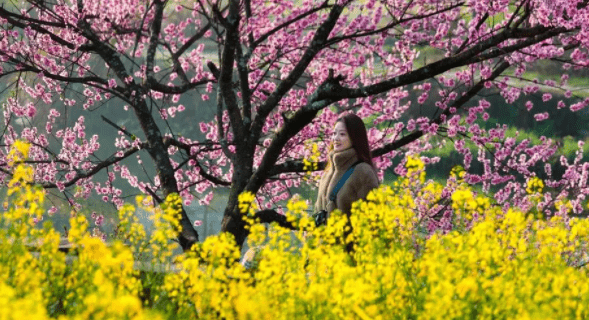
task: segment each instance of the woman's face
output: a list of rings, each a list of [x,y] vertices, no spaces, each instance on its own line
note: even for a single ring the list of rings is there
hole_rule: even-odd
[[[344,123],[339,120],[334,127],[334,131],[332,135],[332,142],[334,147],[334,151],[341,151],[352,147],[352,144]]]

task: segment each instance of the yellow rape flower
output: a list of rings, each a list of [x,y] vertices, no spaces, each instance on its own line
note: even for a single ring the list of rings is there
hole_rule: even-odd
[[[13,166],[16,163],[24,161],[28,156],[30,145],[29,143],[21,140],[16,140],[11,146],[9,153],[7,156],[7,161],[9,166]]]
[[[257,210],[257,206],[255,202],[255,196],[253,193],[249,192],[242,192],[238,197],[238,207],[241,213],[244,214],[253,214]]]
[[[455,178],[457,180],[461,180],[463,179],[466,172],[466,171],[463,166],[457,165],[452,168],[450,172],[450,176]]]
[[[529,194],[541,193],[543,191],[544,185],[543,181],[537,177],[533,177],[529,179],[527,183],[526,192]]]
[[[30,220],[29,208],[42,208],[43,197],[35,194],[37,189],[15,184],[13,193],[7,197],[7,210],[0,219],[0,319],[31,317],[42,319],[136,319],[169,317],[208,319],[371,319],[524,318],[583,319],[589,317],[589,281],[587,272],[589,243],[589,221],[585,219],[567,219],[557,216],[547,220],[536,220],[518,207],[506,211],[491,205],[492,199],[481,194],[476,195],[467,185],[461,185],[451,197],[452,207],[460,216],[479,212],[481,218],[469,222],[468,228],[456,227],[448,232],[428,234],[424,230],[422,214],[424,199],[440,199],[443,188],[432,183],[418,185],[420,190],[385,186],[371,192],[365,200],[353,204],[351,216],[335,211],[324,229],[307,225],[306,202],[298,197],[287,204],[287,217],[300,225],[302,230],[293,232],[276,225],[264,226],[251,220],[249,245],[256,248],[256,267],[247,269],[239,263],[240,251],[232,235],[225,233],[209,237],[188,252],[177,255],[172,268],[139,272],[136,262],[164,257],[169,263],[179,216],[179,196],[170,196],[166,204],[155,208],[138,198],[137,206],[125,205],[119,209],[121,241],[104,242],[89,235],[85,218],[81,215],[72,217],[69,240],[75,243],[76,257],[57,251],[58,234],[50,228],[37,228]],[[137,224],[137,208],[150,213],[155,219],[156,229],[150,239]],[[254,194],[243,194],[239,202],[248,213],[255,201]],[[41,243],[38,253],[32,254],[26,245],[31,236]],[[400,185],[411,178],[400,177]],[[563,197],[560,206],[570,202]]]

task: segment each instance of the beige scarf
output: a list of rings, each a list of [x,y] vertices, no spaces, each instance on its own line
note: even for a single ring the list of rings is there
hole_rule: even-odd
[[[330,212],[336,209],[336,204],[329,200],[329,196],[343,175],[352,165],[358,161],[358,158],[355,149],[351,148],[336,152],[331,152],[329,155],[329,167],[323,175],[320,181],[317,200],[315,206],[315,211],[325,210]]]

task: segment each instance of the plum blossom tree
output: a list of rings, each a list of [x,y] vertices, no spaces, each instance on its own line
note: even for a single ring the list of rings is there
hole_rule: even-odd
[[[589,12],[587,0],[275,0],[199,0],[195,1],[129,0],[31,0],[4,2],[0,9],[0,73],[4,86],[2,142],[5,148],[0,153],[1,180],[6,182],[11,174],[7,147],[20,138],[33,144],[27,162],[34,166],[36,183],[79,198],[95,193],[120,206],[124,198],[113,183],[118,178],[160,201],[170,194],[178,192],[186,204],[198,197],[202,205],[210,201],[215,187],[230,189],[221,230],[232,233],[240,245],[248,234],[238,209],[238,195],[247,190],[255,195],[262,208],[259,215],[263,221],[288,222],[271,208],[274,202],[289,198],[288,187],[300,185],[309,168],[309,159],[314,159],[310,141],[316,143],[319,153],[312,170],[322,170],[328,143],[327,138],[339,112],[352,111],[366,119],[376,165],[381,171],[393,165],[393,159],[431,149],[430,137],[453,142],[456,150],[464,155],[465,182],[500,188],[495,200],[503,206],[532,205],[526,183],[537,174],[531,168],[552,159],[557,148],[549,137],[536,146],[505,136],[505,125],[488,129],[483,125],[492,106],[480,93],[493,91],[502,95],[508,104],[550,87],[571,96],[567,88],[567,75],[589,65]],[[571,164],[562,159],[567,171],[563,177],[546,176],[544,182],[552,191],[542,191],[542,210],[554,207],[556,198],[572,197],[572,208],[578,211],[587,192],[588,165],[579,157]],[[114,101],[140,131],[132,132],[105,116],[105,126],[121,133],[116,140],[117,152],[105,158],[98,155],[108,142],[86,128],[85,117],[97,117],[94,112],[108,101]],[[536,63],[549,60],[562,65],[562,81],[534,82],[527,73]],[[216,104],[213,116],[199,123],[203,138],[182,130],[191,124],[184,115],[189,110],[203,110],[204,101],[211,99]],[[146,153],[157,171],[154,177],[136,174],[128,159]],[[186,249],[199,239],[183,209],[179,243]],[[478,146],[477,160],[483,164],[483,174],[468,172],[473,156],[467,140]],[[75,121],[61,121],[67,114],[58,108],[78,108],[83,115]],[[568,107],[574,112],[586,107],[589,101],[581,99],[570,105],[560,100],[559,108]],[[435,101],[436,109],[429,114],[419,112],[426,101]],[[424,214],[436,211],[439,205],[424,206]],[[97,172],[109,170],[105,181],[96,178]],[[529,112],[539,122],[548,114]],[[403,161],[394,171],[403,174]],[[555,98],[547,91],[544,102]],[[191,103],[179,104],[187,96]],[[449,197],[453,191],[449,186],[445,193]]]

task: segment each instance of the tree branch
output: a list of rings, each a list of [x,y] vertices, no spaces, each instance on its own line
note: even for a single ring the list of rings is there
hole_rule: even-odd
[[[195,166],[199,168],[199,173],[202,177],[211,182],[217,185],[226,186],[231,186],[231,182],[221,179],[210,174],[205,170],[197,159],[196,155],[192,155],[190,151],[191,146],[181,142],[174,139],[168,139],[166,144],[175,146],[185,151],[189,158],[194,160],[197,164]]]
[[[500,33],[457,55],[440,60],[415,70],[375,84],[364,87],[354,89],[346,88],[340,88],[337,90],[327,91],[318,98],[320,99],[330,99],[337,101],[344,99],[367,97],[382,93],[407,84],[419,82],[458,67],[491,59],[525,48],[554,36],[572,31],[564,28],[548,28],[540,26],[532,28],[520,30],[515,30],[507,29]],[[511,46],[497,48],[498,45],[511,38],[517,38],[524,34],[536,34],[534,36]]]
[[[379,34],[385,31],[404,24],[409,22],[415,20],[425,19],[454,9],[463,6],[465,2],[460,2],[444,8],[427,14],[413,16],[408,18],[398,20],[396,19],[391,23],[387,24],[387,25],[377,29],[364,32],[358,32],[347,35],[330,38],[328,42],[326,42],[325,46],[329,46],[342,41],[347,40]]]
[[[483,89],[486,82],[492,81],[502,74],[510,65],[507,61],[503,61],[499,66],[498,65],[488,79],[481,79],[477,84],[472,87],[449,107],[437,117],[429,123],[441,124],[451,113],[449,109],[454,108],[457,110],[462,107]],[[424,135],[423,131],[419,130],[402,138],[375,150],[372,151],[373,157],[381,156],[391,151],[395,150],[412,142],[418,139]]]
[[[89,170],[84,172],[78,172],[75,177],[68,181],[63,184],[65,188],[71,186],[77,182],[82,179],[88,178],[96,174],[101,170],[114,164],[132,155],[141,149],[137,147],[134,147],[127,150],[120,156],[116,156],[116,153],[112,155]],[[58,188],[57,184],[53,183],[49,183],[45,182],[40,184],[42,187],[47,189]]]
[[[55,42],[68,48],[68,49],[75,50],[79,49],[73,44],[56,35],[40,25],[44,24],[50,27],[58,27],[64,28],[67,27],[65,24],[59,24],[56,26],[49,24],[49,22],[45,22],[34,19],[28,18],[22,15],[12,13],[6,10],[0,6],[0,17],[6,19],[8,25],[12,25],[24,30],[25,28],[29,27],[34,30],[42,34],[48,35]],[[19,20],[24,20],[30,22],[29,24],[25,24]]]
[[[249,50],[248,54],[251,54],[261,43],[265,41],[271,36],[277,32],[302,19],[323,9],[331,7],[328,3],[328,1],[324,1],[320,6],[306,12],[298,16],[279,25],[262,35],[256,40],[252,44]]]
[[[296,111],[292,117],[286,119],[282,128],[276,135],[266,150],[259,166],[248,182],[246,190],[254,192],[258,190],[262,185],[271,172],[275,172],[275,164],[285,144],[295,135],[307,125],[312,122],[318,112],[329,105],[329,102],[324,100],[320,102],[311,103],[307,106]],[[325,81],[329,82],[330,78]]]
[[[173,53],[172,57],[173,59],[177,59],[189,48],[198,40],[202,38],[207,31],[211,28],[211,23],[209,22],[204,26],[187,41],[174,53]]]
[[[104,121],[116,129],[122,132],[128,136],[129,138],[134,139],[137,137],[133,134],[124,129],[102,115],[101,116],[102,120]]]
[[[239,0],[230,0],[229,13],[226,22],[227,22],[226,37],[224,42],[224,46],[222,54],[220,75],[218,81],[222,99],[225,103],[229,114],[231,124],[235,137],[245,138],[244,128],[232,83],[233,71],[233,65],[235,61],[236,46],[240,45],[239,40]],[[246,146],[240,143],[236,145],[238,150]],[[222,120],[218,119],[219,123]]]
[[[245,58],[241,49],[241,45],[236,47],[237,59],[237,67],[238,71],[241,94],[242,94],[241,100],[243,105],[242,110],[243,108],[244,125],[248,127],[248,129],[251,124],[251,112],[252,108],[251,101],[251,92],[249,86],[249,69]]]
[[[156,50],[158,45],[158,41],[161,29],[161,25],[163,17],[164,2],[158,0],[154,0],[153,4],[155,13],[153,20],[151,23],[151,33],[148,46],[146,58],[146,75],[147,83],[151,86],[157,82],[154,78],[154,61]]]
[[[279,213],[272,209],[265,209],[255,213],[254,217],[258,219],[262,223],[271,223],[275,222],[281,227],[293,230],[298,230],[292,223],[288,221],[286,216]]]

